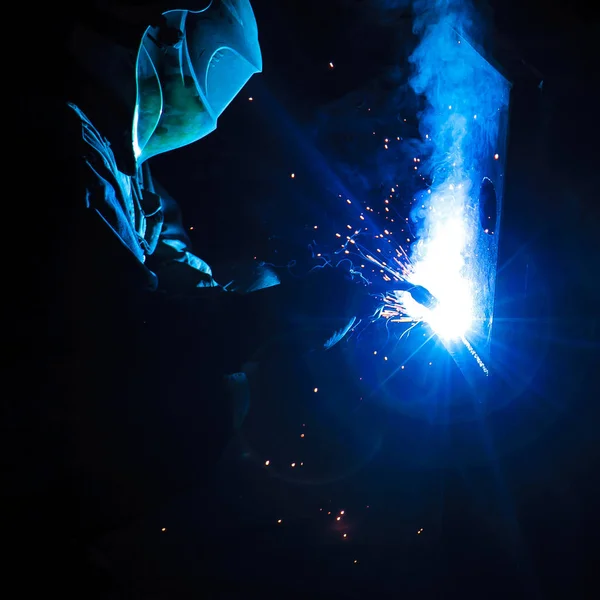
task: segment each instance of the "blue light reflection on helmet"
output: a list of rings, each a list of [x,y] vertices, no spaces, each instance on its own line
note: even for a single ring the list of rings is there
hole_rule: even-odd
[[[257,24],[249,0],[213,0],[207,8],[201,11],[189,11],[185,20],[185,32],[183,55],[187,68],[194,79],[199,93],[212,117],[216,120],[254,74],[262,71],[262,59],[258,37]]]

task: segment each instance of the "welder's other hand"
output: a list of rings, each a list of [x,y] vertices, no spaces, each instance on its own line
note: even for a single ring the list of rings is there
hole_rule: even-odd
[[[410,288],[408,291],[416,302],[422,305],[431,310],[435,308],[438,304],[437,300],[426,288],[417,285]]]

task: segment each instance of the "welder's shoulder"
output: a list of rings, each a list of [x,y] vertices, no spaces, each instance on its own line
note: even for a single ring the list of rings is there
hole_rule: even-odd
[[[48,151],[53,153],[54,158],[67,162],[83,164],[86,156],[89,151],[89,144],[86,138],[86,133],[91,130],[100,140],[100,136],[84,114],[73,104],[66,102],[62,102],[53,107],[52,114],[46,116],[52,120],[49,125],[51,133],[47,138]]]

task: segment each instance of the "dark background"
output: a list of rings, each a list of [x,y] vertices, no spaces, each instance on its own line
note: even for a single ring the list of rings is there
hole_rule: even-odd
[[[139,598],[311,597],[365,597],[592,598],[597,594],[593,555],[597,553],[599,369],[599,200],[597,190],[598,22],[584,3],[542,4],[526,0],[493,2],[486,13],[490,24],[485,42],[513,84],[494,342],[497,369],[512,373],[509,384],[494,378],[488,414],[459,422],[438,418],[441,410],[428,399],[427,407],[404,415],[377,401],[357,413],[357,402],[370,391],[358,380],[352,342],[321,358],[271,365],[261,377],[262,398],[252,409],[245,428],[228,450],[216,477],[129,528],[110,535],[97,544],[98,562],[106,561],[122,588]],[[221,264],[255,257],[283,265],[292,260],[308,264],[316,222],[325,230],[345,225],[332,200],[337,192],[336,161],[318,140],[326,108],[384,75],[411,47],[409,10],[393,15],[357,0],[254,1],[264,58],[264,73],[254,78],[222,117],[217,131],[200,143],[154,161],[155,174],[181,203],[196,253],[218,269]]]

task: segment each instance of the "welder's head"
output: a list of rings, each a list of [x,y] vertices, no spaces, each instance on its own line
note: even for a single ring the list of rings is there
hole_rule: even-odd
[[[156,24],[146,29],[139,51],[137,62],[137,103],[134,121],[134,149],[138,158],[146,158],[184,146],[200,139],[215,129],[218,118],[252,76],[263,69],[256,22],[249,0],[205,0],[194,10],[166,10]]]

